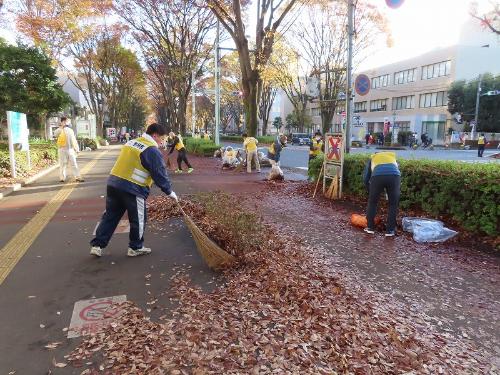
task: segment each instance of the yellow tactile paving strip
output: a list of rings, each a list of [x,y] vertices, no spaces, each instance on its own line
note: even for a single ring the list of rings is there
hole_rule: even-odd
[[[75,182],[69,184],[65,184],[49,202],[19,231],[13,237],[0,251],[0,286],[36,239],[77,185]],[[87,163],[81,171],[81,175],[86,175],[108,151],[103,151],[96,158]]]

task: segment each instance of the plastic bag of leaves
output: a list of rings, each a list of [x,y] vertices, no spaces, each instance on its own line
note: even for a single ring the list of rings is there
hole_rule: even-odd
[[[408,217],[404,217],[402,221],[403,230],[413,234],[413,238],[417,243],[432,242],[444,242],[458,234],[456,231],[446,228],[441,221],[426,218]]]

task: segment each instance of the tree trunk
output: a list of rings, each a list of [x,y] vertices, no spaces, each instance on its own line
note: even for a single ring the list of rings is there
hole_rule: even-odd
[[[179,102],[177,110],[177,120],[179,131],[181,135],[185,136],[186,132],[186,121],[187,101],[183,98],[185,97],[179,97]]]
[[[245,111],[246,129],[247,133],[251,136],[257,136],[258,120],[258,113],[257,90],[257,82],[252,80],[247,83],[248,89],[248,93],[245,97]]]

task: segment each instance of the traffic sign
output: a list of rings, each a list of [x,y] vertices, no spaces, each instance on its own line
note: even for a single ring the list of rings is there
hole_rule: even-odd
[[[306,94],[311,97],[315,97],[314,98],[319,96],[319,81],[318,77],[314,76],[307,78],[306,85]]]
[[[355,84],[355,90],[358,95],[363,96],[367,94],[370,90],[370,80],[368,76],[364,74],[361,74],[356,77]]]
[[[403,4],[404,0],[386,0],[386,4],[391,8],[395,9],[399,7]]]

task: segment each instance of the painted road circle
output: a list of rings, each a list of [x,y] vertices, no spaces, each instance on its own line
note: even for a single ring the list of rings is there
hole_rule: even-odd
[[[386,0],[386,3],[389,7],[394,9],[399,7],[403,4],[404,0]]]
[[[85,321],[97,321],[105,319],[110,318],[116,315],[120,312],[120,309],[113,305],[113,301],[108,301],[98,302],[90,305],[81,310],[80,314],[80,318]]]
[[[364,74],[361,74],[356,77],[355,84],[355,90],[358,95],[363,96],[367,94],[370,90],[370,80],[368,76]]]

